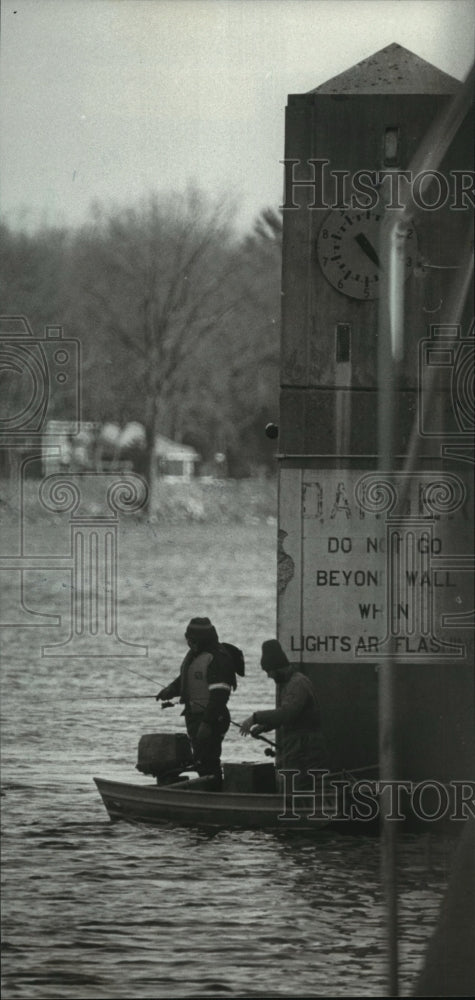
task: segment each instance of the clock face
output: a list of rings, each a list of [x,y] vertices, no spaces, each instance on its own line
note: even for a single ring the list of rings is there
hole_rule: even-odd
[[[323,273],[328,281],[342,294],[359,299],[373,299],[379,296],[381,286],[380,235],[384,214],[383,210],[368,210],[355,211],[351,210],[334,210],[325,218],[319,233],[317,245],[318,260]],[[417,249],[417,236],[413,226],[408,232],[405,240],[401,240],[401,251],[404,255],[404,281],[408,278],[416,263]]]

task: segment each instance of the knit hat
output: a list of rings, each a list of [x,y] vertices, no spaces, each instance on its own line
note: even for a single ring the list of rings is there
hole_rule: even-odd
[[[218,643],[218,636],[216,630],[208,617],[195,617],[190,620],[185,632],[185,637],[202,649],[214,646]]]
[[[272,639],[263,642],[262,646],[261,667],[265,670],[277,670],[286,669],[290,664],[278,640]]]

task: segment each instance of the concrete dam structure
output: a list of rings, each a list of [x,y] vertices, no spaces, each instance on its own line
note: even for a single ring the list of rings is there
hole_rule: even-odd
[[[420,158],[429,131],[457,98],[463,84],[395,43],[310,92],[289,96],[286,114],[279,473],[278,572],[278,637],[292,662],[300,665],[317,687],[333,768],[360,768],[378,763],[378,671],[388,655],[395,661],[396,746],[399,776],[415,781],[432,779],[446,784],[475,775],[475,703],[473,653],[473,383],[469,380],[474,350],[472,307],[453,291],[470,249],[472,142],[473,118],[464,112],[442,156]],[[395,252],[397,288],[390,284],[381,249],[381,234],[390,211],[402,211],[409,200],[413,215]],[[392,466],[382,469],[378,428],[389,388],[395,403],[391,414]],[[381,319],[387,300],[391,324],[400,305],[398,349],[380,364]],[[414,460],[409,472],[406,459],[411,448]]]

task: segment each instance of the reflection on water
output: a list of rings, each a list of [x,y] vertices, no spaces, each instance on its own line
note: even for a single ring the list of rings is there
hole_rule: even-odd
[[[140,733],[172,730],[183,724],[176,710],[161,711],[153,699],[127,699],[126,695],[151,694],[174,675],[183,655],[183,628],[193,614],[210,614],[224,639],[243,645],[249,672],[231,701],[232,718],[242,720],[255,707],[272,703],[273,690],[257,668],[261,642],[275,633],[275,527],[225,528],[219,533],[203,527],[150,534],[147,528],[130,528],[120,610],[128,636],[150,643],[150,659],[121,661],[40,659],[37,629],[10,630],[4,643],[3,764],[3,994],[4,998],[98,998],[336,996],[381,996],[384,992],[384,957],[377,840],[323,831],[311,838],[268,833],[219,831],[212,834],[182,828],[110,823],[92,781],[93,773],[119,780],[145,781],[133,770]],[[445,878],[450,845],[431,836],[405,837],[401,851],[403,993],[409,995],[436,913]],[[226,739],[224,759],[264,759],[263,750],[231,729]],[[58,595],[41,591],[46,608]],[[126,667],[145,675],[141,680]]]

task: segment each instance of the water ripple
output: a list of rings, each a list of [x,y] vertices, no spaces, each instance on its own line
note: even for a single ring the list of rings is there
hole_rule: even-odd
[[[117,780],[141,781],[134,769],[138,739],[142,732],[173,731],[184,724],[177,713],[158,713],[154,700],[108,701],[110,693],[150,693],[151,684],[131,676],[118,662],[40,658],[34,629],[24,629],[21,646],[13,628],[6,640],[4,679],[3,852],[3,993],[4,1000],[105,1000],[210,997],[381,996],[384,992],[384,948],[377,840],[323,832],[313,839],[255,831],[209,831],[109,822],[91,777],[101,773]],[[135,594],[142,592],[144,571],[150,580],[150,595],[141,610],[152,655],[140,672],[157,675],[157,687],[174,674],[183,655],[183,627],[193,614],[211,613],[224,638],[244,644],[249,672],[231,701],[233,718],[242,719],[256,706],[271,704],[272,692],[258,668],[261,641],[273,634],[275,623],[274,569],[275,529],[227,528],[219,534],[205,526],[190,531],[146,533],[146,542],[132,526],[127,558],[127,594],[119,607],[125,635],[131,633],[137,613]],[[410,995],[427,937],[434,926],[451,846],[432,837],[404,838],[401,846],[402,990]],[[225,740],[224,760],[266,759],[233,729]],[[199,566],[199,586],[189,568]]]

